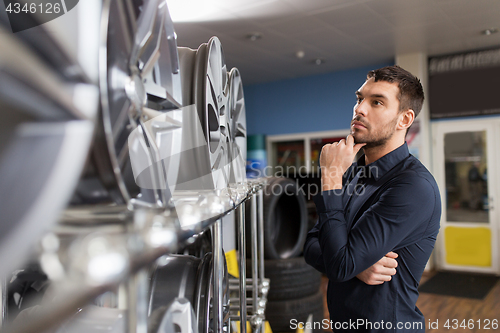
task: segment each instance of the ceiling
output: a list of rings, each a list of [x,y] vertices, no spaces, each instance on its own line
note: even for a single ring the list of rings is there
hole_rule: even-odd
[[[184,6],[191,6],[195,18],[190,21],[176,21],[175,10],[177,0],[167,0],[173,18],[179,46],[196,48],[212,36],[218,36],[223,45],[227,66],[239,68],[245,84],[268,82],[365,66],[394,60],[396,54],[423,52],[429,55],[439,55],[500,46],[500,33],[485,35],[480,31],[490,28],[500,28],[500,0],[229,0],[204,0],[204,8],[190,0],[180,0]],[[252,42],[247,36],[258,32],[262,37]],[[325,61],[320,65],[314,64],[317,58]],[[302,59],[296,56],[300,50],[304,53]]]

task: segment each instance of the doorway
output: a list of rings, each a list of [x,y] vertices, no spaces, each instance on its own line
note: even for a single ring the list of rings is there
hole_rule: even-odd
[[[498,221],[495,206],[497,195],[497,161],[496,144],[499,140],[500,119],[488,118],[484,120],[463,120],[441,121],[433,123],[433,171],[440,190],[442,205],[441,227],[436,246],[437,265],[439,269],[499,274]]]

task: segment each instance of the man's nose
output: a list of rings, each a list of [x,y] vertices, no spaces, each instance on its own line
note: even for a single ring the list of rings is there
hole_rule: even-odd
[[[364,100],[357,104],[355,105],[353,109],[354,113],[354,117],[359,115],[363,117],[366,117],[366,107],[364,101]]]

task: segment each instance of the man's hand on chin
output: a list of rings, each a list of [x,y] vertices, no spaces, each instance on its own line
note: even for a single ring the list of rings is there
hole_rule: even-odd
[[[350,133],[345,140],[343,139],[338,142],[324,145],[321,151],[320,160],[322,187],[323,191],[342,188],[342,176],[352,163],[357,153],[365,144],[365,143],[354,144],[354,138]]]

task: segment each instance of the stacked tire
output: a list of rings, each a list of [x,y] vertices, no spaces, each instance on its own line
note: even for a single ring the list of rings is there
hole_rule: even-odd
[[[264,234],[265,274],[270,280],[270,287],[266,312],[266,319],[270,324],[273,332],[287,332],[296,330],[296,323],[306,323],[311,314],[314,322],[319,323],[324,319],[323,308],[323,295],[320,289],[321,283],[321,273],[305,263],[302,251],[307,233],[308,222],[305,196],[296,182],[288,178],[270,177],[264,192]],[[322,330],[313,330],[317,333]]]
[[[306,264],[303,257],[301,256],[295,258],[283,259],[266,260],[265,265],[265,271],[266,277],[270,279],[270,288],[268,296],[268,301],[266,309],[266,320],[268,320],[274,332],[282,332],[295,331],[294,319],[296,324],[301,323],[306,323],[312,313],[312,322],[321,322],[324,316],[323,311],[323,295],[320,290],[321,280],[321,274],[313,268]]]

